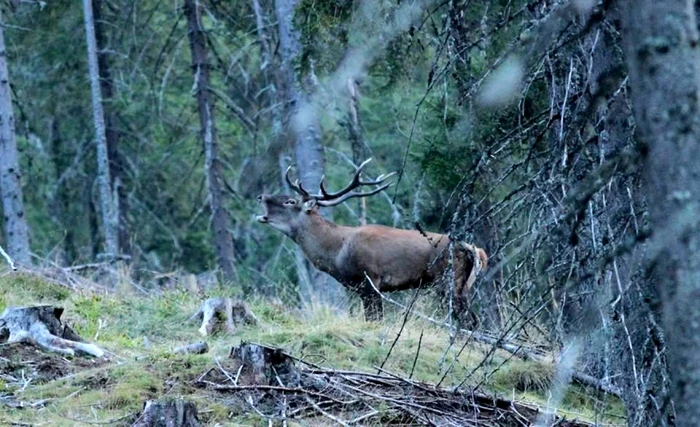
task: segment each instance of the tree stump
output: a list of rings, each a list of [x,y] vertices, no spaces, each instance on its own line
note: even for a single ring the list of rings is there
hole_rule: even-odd
[[[225,330],[229,333],[234,333],[236,325],[253,324],[257,324],[258,320],[254,314],[244,302],[238,299],[232,300],[231,298],[218,297],[205,300],[202,304],[199,309],[188,321],[199,319],[203,322],[199,330],[200,334],[204,336],[210,335],[219,322],[223,321]]]
[[[191,402],[180,399],[176,400],[164,400],[146,401],[142,414],[132,425],[132,427],[198,427],[201,425],[198,419],[197,407]]]
[[[68,326],[62,323],[60,319],[64,309],[60,307],[45,305],[26,307],[8,307],[0,317],[0,343],[9,343],[24,342],[32,344],[44,350],[66,355],[84,354],[99,357],[104,356],[104,351],[95,345],[87,343]]]
[[[300,374],[295,365],[293,359],[284,353],[281,349],[268,347],[250,343],[243,342],[239,347],[232,348],[230,356],[239,365],[238,385],[271,385],[291,387],[297,386],[300,382]]]

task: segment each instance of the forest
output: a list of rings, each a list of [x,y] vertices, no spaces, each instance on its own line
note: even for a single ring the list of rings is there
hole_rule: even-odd
[[[684,0],[1,0],[0,15],[0,425],[198,426],[202,425],[695,426],[700,415],[700,254],[700,129],[700,2]]]

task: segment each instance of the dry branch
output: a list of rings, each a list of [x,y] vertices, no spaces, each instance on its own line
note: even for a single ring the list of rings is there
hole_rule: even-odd
[[[177,347],[173,349],[173,353],[194,354],[203,354],[208,352],[209,348],[207,343],[203,341],[198,342],[190,344]]]
[[[1,245],[0,248],[0,255],[5,259],[12,269],[14,271],[18,270],[17,269],[12,259],[5,251],[2,247]]]
[[[499,338],[475,331],[463,329],[458,329],[458,331],[480,343],[487,344],[506,351],[513,355],[526,360],[545,361],[547,357],[545,353],[534,349],[530,349],[523,345],[514,343],[501,337]],[[578,371],[573,371],[572,378],[582,385],[592,387],[603,392],[620,397],[621,391],[607,381],[595,378],[591,376]],[[439,321],[413,309],[413,314],[436,325],[452,330],[457,329],[452,325]],[[382,299],[405,310],[409,310],[410,308],[381,293],[368,277],[369,282]]]
[[[263,385],[261,384],[273,385],[292,386],[298,384],[299,380],[299,376],[293,360],[280,349],[244,342],[239,346],[232,349],[230,356],[238,365],[237,383],[244,384]]]
[[[425,425],[497,426],[531,426],[542,412],[539,407],[492,396],[473,390],[456,392],[395,375],[324,369],[313,366],[307,369],[294,367],[294,358],[277,349],[251,344],[245,344],[231,351],[234,361],[247,363],[259,370],[256,379],[254,375],[245,375],[247,384],[233,384],[203,379],[198,380],[199,385],[221,394],[231,395],[225,399],[234,406],[237,399],[250,405],[272,425],[282,420],[279,409],[279,402],[284,401],[287,409],[286,418],[310,416],[322,416],[339,424],[368,423],[374,417],[380,424]],[[591,423],[567,420],[554,414],[546,414],[552,416],[556,425],[567,427],[590,427]],[[295,381],[289,381],[289,376],[277,375],[282,372],[293,372],[296,377]],[[241,406],[245,410],[249,410],[250,406]],[[388,408],[379,412],[378,407]]]

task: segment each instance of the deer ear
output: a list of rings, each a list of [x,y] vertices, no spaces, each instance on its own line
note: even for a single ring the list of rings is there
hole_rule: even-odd
[[[312,198],[308,200],[303,203],[303,207],[304,211],[308,213],[309,212],[313,210],[317,205],[317,200]]]

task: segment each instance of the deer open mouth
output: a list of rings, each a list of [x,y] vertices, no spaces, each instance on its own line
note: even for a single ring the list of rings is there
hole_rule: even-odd
[[[257,202],[263,207],[263,214],[261,215],[256,216],[257,221],[261,223],[268,223],[269,221],[268,215],[267,208],[266,204],[263,201],[263,195],[259,195],[257,198]]]

